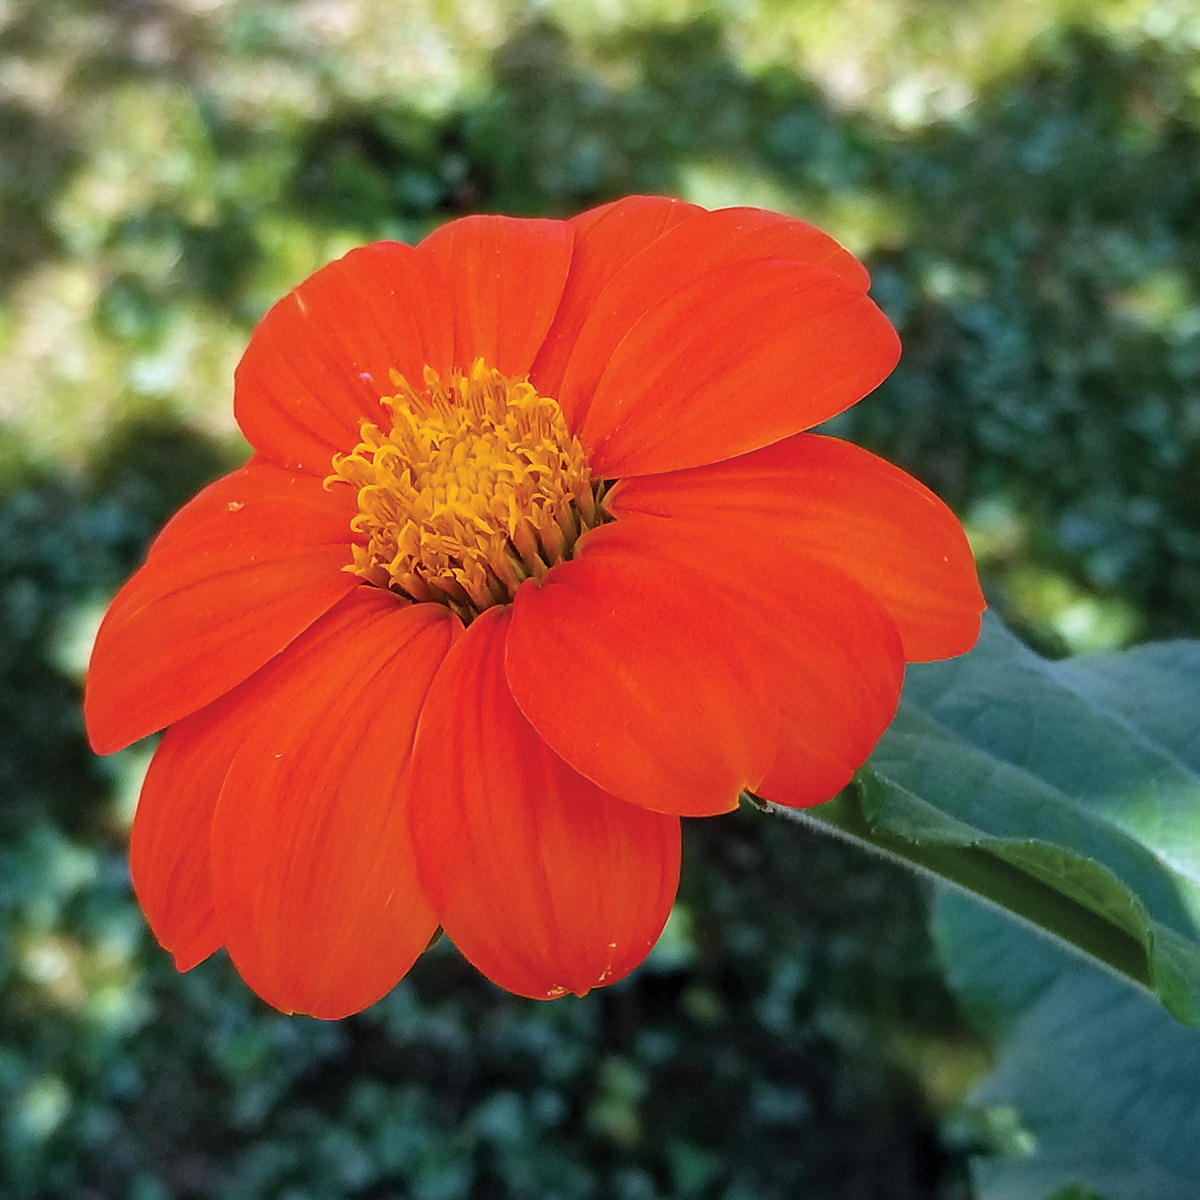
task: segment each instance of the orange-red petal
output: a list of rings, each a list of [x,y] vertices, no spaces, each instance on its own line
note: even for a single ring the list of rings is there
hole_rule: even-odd
[[[356,508],[352,491],[326,493],[318,480],[254,462],[207,487],[172,519],[153,543],[145,563],[119,591],[100,626],[88,673],[84,709],[90,743],[97,753],[110,753],[203,707],[247,678],[361,581],[341,569],[349,560],[349,521]]]
[[[160,944],[172,953],[178,970],[189,970],[222,945],[212,901],[209,848],[212,816],[224,777],[245,733],[244,723],[238,720],[238,706],[232,697],[226,697],[172,726],[163,737],[147,772],[134,818],[130,842],[130,868],[134,889],[148,922]]]
[[[557,753],[593,782],[623,799],[658,811],[697,816],[732,810],[742,788],[755,786],[772,758],[776,731],[775,702],[756,674],[745,638],[733,627],[734,610],[700,563],[700,574],[661,555],[619,523],[593,532],[579,557],[552,570],[542,585],[526,584],[516,593],[506,669],[512,694],[525,715]]]
[[[739,562],[736,545],[722,545],[717,538],[679,539],[668,519],[634,516],[589,534],[577,559],[554,568],[540,586],[527,584],[516,594],[506,673],[514,698],[535,729],[570,765],[607,791],[653,810],[705,816],[732,808],[742,788],[759,792],[782,754],[795,766],[805,754],[804,774],[787,796],[828,799],[865,758],[895,711],[904,669],[898,634],[873,598],[852,580],[817,561],[794,557],[777,564]]]
[[[976,643],[984,602],[968,542],[957,519],[942,501],[911,476],[861,448],[833,438],[805,433],[738,458],[681,472],[630,479],[611,492],[607,504],[616,515],[657,514],[671,520],[678,536],[710,535],[727,545],[735,560],[765,571],[783,555],[800,555],[823,562],[853,578],[875,597],[900,631],[906,661],[923,661],[961,654]]]
[[[773,443],[822,421],[861,399],[889,374],[899,357],[899,340],[887,319],[859,287],[826,268],[780,259],[737,261],[679,288],[639,319],[610,353],[579,431],[596,474],[620,477],[662,472],[715,462]]]
[[[466,958],[501,987],[535,999],[577,993],[622,978],[646,956],[661,931],[677,889],[680,849],[678,820],[622,803],[591,785],[549,750],[518,711],[505,684],[503,659],[509,609],[490,609],[476,620],[448,657],[431,690],[420,723],[413,775],[413,831],[422,879],[445,930]],[[557,681],[560,696],[571,688],[571,679]]]
[[[704,278],[713,294],[722,291],[724,273],[730,266],[771,259],[825,267],[858,291],[865,291],[868,276],[859,263],[830,237],[803,222],[765,210],[740,208],[709,212],[656,197],[636,197],[576,219],[582,226],[577,238],[582,260],[577,274],[575,265],[546,349],[536,362],[533,381],[544,393],[557,397],[575,428],[579,429],[613,351],[641,318],[672,299],[680,289]]]
[[[426,363],[443,372],[453,364],[454,328],[446,284],[435,265],[411,246],[382,241],[356,249],[313,274],[271,308],[255,330],[235,374],[235,415],[246,437],[260,455],[276,464],[325,477],[333,453],[349,453],[358,442],[361,419],[382,420],[379,397],[394,394],[393,370],[419,386]]]
[[[416,722],[430,683],[461,627],[448,610],[432,605],[406,606],[384,592],[364,588],[332,612],[245,687],[246,735],[226,775],[212,822],[211,845],[213,894],[221,935],[239,972],[259,995],[277,1008],[333,1019],[359,1011],[381,997],[403,976],[430,940],[437,922],[418,880],[408,823],[409,769]]]
[[[904,662],[899,633],[876,600],[853,579],[815,559],[796,557],[788,583],[764,607],[775,607],[776,634],[773,642],[781,731],[774,760],[753,791],[770,801],[794,807],[811,806],[828,800],[849,783],[854,771],[864,763],[896,713],[903,683]],[[753,588],[747,594],[747,603],[754,603]],[[787,636],[780,639],[777,631],[787,628]]]
[[[844,247],[825,232],[799,219],[773,211],[747,207],[733,207],[716,211],[710,219],[723,223],[714,230],[719,240],[723,225],[736,240],[737,257],[745,259],[755,256],[783,258],[829,269],[865,293],[871,282],[866,267]]]
[[[421,258],[448,282],[453,323],[456,367],[467,370],[477,357],[510,377],[526,376],[555,316],[571,262],[573,239],[572,226],[561,221],[476,215],[451,222],[432,232],[417,248]]]
[[[597,301],[606,285],[626,263],[673,228],[705,210],[683,201],[663,197],[633,196],[593,209],[571,219],[575,232],[575,245],[569,274],[559,308],[530,373],[531,380],[542,394],[558,398],[570,425],[577,428],[589,397],[576,388],[565,394],[560,391],[564,370],[575,349],[582,327],[595,312]]]

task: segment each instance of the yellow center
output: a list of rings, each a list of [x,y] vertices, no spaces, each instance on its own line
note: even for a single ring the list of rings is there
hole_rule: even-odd
[[[345,483],[356,487],[359,510],[350,527],[365,543],[352,545],[353,563],[346,567],[372,584],[419,602],[434,601],[446,604],[468,621],[490,606],[508,602],[526,578],[540,579],[551,566],[570,557],[580,533],[608,518],[600,506],[604,483],[591,480],[582,445],[569,431],[557,401],[540,395],[527,381],[513,381],[477,359],[469,374],[455,374],[445,383],[427,366],[421,393],[395,373],[396,394],[380,400],[392,418],[389,432],[364,419],[354,452],[334,457],[326,486]]]

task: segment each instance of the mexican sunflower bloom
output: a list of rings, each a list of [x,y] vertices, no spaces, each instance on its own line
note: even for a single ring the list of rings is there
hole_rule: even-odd
[[[186,970],[223,945],[249,986],[278,1009],[338,1018],[374,1003],[405,974],[441,926],[468,961],[506,990],[537,999],[579,993],[626,976],[656,942],[678,887],[681,818],[730,811],[744,789],[787,807],[830,799],[866,758],[897,708],[905,662],[960,654],[976,641],[982,602],[965,537],[949,510],[917,481],[854,445],[803,431],[853,404],[885,379],[900,354],[896,333],[868,296],[866,270],[833,239],[795,219],[751,208],[706,211],[675,199],[632,197],[563,221],[470,217],[443,226],[416,247],[386,241],[357,249],[315,273],[266,313],[235,372],[235,415],[254,452],[246,465],[207,487],[169,522],[103,619],[89,671],[84,709],[92,747],[105,754],[163,728],[131,829],[132,881],[155,935]]]

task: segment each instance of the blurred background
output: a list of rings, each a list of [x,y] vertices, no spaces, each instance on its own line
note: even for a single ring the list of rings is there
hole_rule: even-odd
[[[688,826],[682,898],[658,950],[629,981],[583,999],[537,1005],[500,994],[441,945],[379,1006],[337,1025],[275,1015],[247,993],[221,955],[180,978],[147,932],[128,889],[125,837],[151,745],[95,761],[84,744],[77,705],[98,615],[170,512],[247,453],[231,420],[231,371],[257,317],[289,286],[351,245],[380,237],[414,240],[447,218],[476,211],[563,215],[628,192],[671,192],[710,206],[752,203],[796,213],[825,227],[870,264],[876,298],[903,335],[904,361],[878,393],[829,427],[889,457],[937,489],[967,521],[994,609],[1041,652],[1061,655],[1200,631],[1200,13],[1192,0],[734,0],[704,5],[686,0],[274,0],[0,0],[0,1196],[22,1198],[503,1198],[967,1200],[967,1155],[1019,1138],[1019,1115],[979,1111],[967,1094],[990,1060],[942,984],[918,884],[888,866],[755,812]]]

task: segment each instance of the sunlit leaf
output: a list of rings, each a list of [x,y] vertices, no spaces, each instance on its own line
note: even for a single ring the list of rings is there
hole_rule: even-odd
[[[911,669],[900,714],[858,779],[856,791],[812,812],[813,819],[974,892],[1039,926],[1155,991],[1178,1020],[1200,1025],[1200,722],[1200,642],[1178,642],[1061,662],[1043,660],[989,619],[977,649],[960,659]]]

